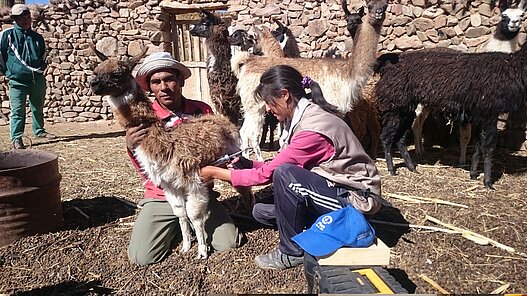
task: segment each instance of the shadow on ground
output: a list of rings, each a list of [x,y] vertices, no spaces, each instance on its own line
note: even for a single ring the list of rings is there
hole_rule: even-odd
[[[104,225],[125,217],[131,216],[135,214],[135,208],[132,207],[133,203],[128,204],[114,197],[105,197],[103,196],[90,199],[77,199],[66,201],[62,203],[63,216],[64,220],[63,226],[59,231],[68,230],[84,230],[88,228]]]
[[[40,295],[44,296],[52,295],[56,296],[77,295],[108,295],[112,294],[113,290],[109,288],[102,287],[100,281],[79,282],[77,281],[70,281],[61,283],[54,285],[31,290],[23,292],[17,292],[12,295],[21,296],[38,296]]]
[[[60,136],[55,139],[45,140],[40,140],[32,142],[31,147],[37,147],[41,145],[46,145],[61,142],[71,142],[79,140],[92,139],[110,138],[114,138],[118,137],[125,136],[125,131],[113,131],[115,132],[99,133],[93,133],[81,135],[64,136]]]

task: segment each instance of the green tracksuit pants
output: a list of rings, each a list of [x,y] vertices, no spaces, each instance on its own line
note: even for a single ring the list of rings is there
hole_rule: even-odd
[[[21,137],[24,135],[24,128],[26,120],[26,102],[29,97],[29,104],[32,115],[32,131],[34,135],[38,135],[44,132],[44,116],[43,111],[46,89],[46,83],[44,75],[36,75],[34,83],[32,82],[20,82],[13,80],[9,80],[9,92],[11,109],[10,120],[10,137],[11,141]]]

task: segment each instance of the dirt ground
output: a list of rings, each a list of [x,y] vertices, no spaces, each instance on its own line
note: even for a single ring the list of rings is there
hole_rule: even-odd
[[[235,220],[244,231],[248,239],[247,243],[238,249],[211,255],[208,260],[196,260],[196,243],[188,254],[179,254],[177,247],[167,260],[153,266],[137,267],[127,260],[126,249],[137,210],[116,198],[121,198],[135,203],[142,197],[142,189],[139,178],[130,164],[124,149],[124,134],[120,128],[108,121],[91,123],[68,123],[48,125],[48,130],[61,136],[59,139],[42,142],[33,140],[31,149],[46,150],[58,154],[61,177],[61,189],[64,224],[62,228],[50,233],[23,238],[7,246],[0,247],[0,293],[23,295],[100,295],[104,294],[197,295],[216,293],[307,293],[303,267],[279,272],[258,269],[253,261],[254,256],[268,252],[277,244],[278,235],[275,230],[263,228],[252,222],[239,218]],[[384,161],[379,158],[377,164],[382,175],[383,194],[395,207],[371,218],[375,220],[446,228],[426,220],[427,215],[449,224],[476,232],[507,246],[514,248],[516,252],[509,252],[490,244],[480,245],[459,234],[373,223],[379,237],[391,247],[391,263],[387,268],[410,293],[436,293],[440,292],[420,276],[424,274],[450,293],[490,293],[501,287],[507,293],[527,293],[527,220],[524,215],[527,211],[527,195],[524,188],[527,183],[527,153],[498,150],[494,164],[495,190],[487,190],[482,185],[481,177],[476,181],[470,180],[466,169],[455,166],[459,153],[457,149],[433,148],[420,163],[417,174],[399,166],[397,176],[388,175]],[[215,189],[221,192],[220,200],[230,210],[236,202],[237,194],[227,184],[217,182]],[[417,203],[394,198],[398,195],[435,198],[467,206],[463,207],[436,203]],[[0,127],[0,151],[9,150],[8,127]],[[258,187],[253,190],[260,196],[271,193],[271,187]]]

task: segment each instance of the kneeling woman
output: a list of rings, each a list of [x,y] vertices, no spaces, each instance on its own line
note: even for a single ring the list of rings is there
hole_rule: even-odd
[[[278,65],[270,68],[261,76],[260,83],[255,94],[264,101],[267,109],[286,125],[285,131],[287,135],[280,153],[271,161],[266,163],[241,159],[239,163],[248,162],[250,169],[241,169],[231,170],[210,166],[202,168],[202,176],[204,180],[219,179],[231,182],[233,186],[249,186],[267,184],[272,181],[274,189],[274,199],[272,203],[257,203],[252,210],[254,218],[264,224],[277,226],[280,238],[279,246],[268,254],[258,256],[254,259],[259,267],[269,269],[284,269],[303,264],[303,251],[291,238],[308,227],[320,216],[347,205],[351,205],[364,214],[373,214],[381,208],[381,187],[380,177],[373,161],[366,153],[358,140],[347,125],[338,115],[337,109],[326,101],[318,84],[307,77],[303,77],[296,69],[285,65]],[[310,93],[306,94],[305,88],[310,88]]]

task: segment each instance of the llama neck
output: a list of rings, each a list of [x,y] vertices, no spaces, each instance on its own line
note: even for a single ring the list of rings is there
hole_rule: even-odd
[[[219,28],[214,28],[214,32],[210,37],[206,39],[206,45],[209,56],[208,60],[214,64],[208,65],[208,68],[217,68],[217,66],[228,65],[230,68],[230,60],[232,56],[230,44],[228,38],[228,31],[223,24],[218,27]]]
[[[120,101],[130,103],[123,103],[116,105],[117,115],[119,123],[126,128],[143,124],[149,126],[159,121],[152,108],[150,100],[147,97],[145,93],[137,87],[121,95]]]
[[[277,40],[272,36],[268,35],[270,36],[265,36],[261,41],[261,48],[264,56],[275,57],[285,57],[284,51]]]
[[[365,80],[372,74],[378,48],[378,44],[380,36],[381,24],[374,26],[371,25],[369,20],[367,18],[360,26],[356,34],[356,42],[352,52],[352,56],[350,60],[352,79],[364,78]]]

